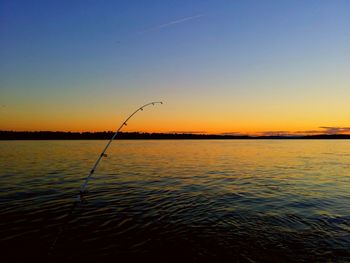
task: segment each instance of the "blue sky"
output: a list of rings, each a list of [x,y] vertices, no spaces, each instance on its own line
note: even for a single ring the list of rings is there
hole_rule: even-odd
[[[288,130],[309,129],[321,126],[347,126],[346,118],[350,112],[346,107],[346,99],[350,94],[349,79],[350,1],[232,1],[0,1],[0,82],[2,111],[0,129],[102,130],[114,128],[105,116],[113,112],[124,115],[138,105],[148,101],[162,99],[169,103],[157,117],[153,115],[140,121],[134,128],[141,130],[178,130],[235,131]],[[146,121],[152,120],[163,121],[163,126],[149,126]],[[95,127],[88,116],[99,122]],[[324,104],[330,102],[333,107]]]

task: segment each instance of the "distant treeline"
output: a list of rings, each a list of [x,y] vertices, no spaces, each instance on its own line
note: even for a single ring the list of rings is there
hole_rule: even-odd
[[[221,135],[199,134],[173,133],[151,133],[129,132],[119,132],[117,139],[128,139],[132,140],[143,139],[350,139],[350,135],[342,134],[334,134],[330,135],[326,134],[301,136],[259,136],[237,135]],[[109,139],[113,136],[114,132],[110,131],[106,132],[81,132],[37,131],[0,131],[0,140],[104,140]]]
[[[100,140],[110,139],[115,133],[111,131],[105,132],[80,132],[40,131],[0,131],[0,140],[95,140],[102,139]],[[119,132],[117,136],[119,140],[120,139],[224,139],[228,139],[249,138],[249,136],[212,135],[200,134],[188,134],[180,133],[182,134],[170,133],[151,133],[129,132]]]

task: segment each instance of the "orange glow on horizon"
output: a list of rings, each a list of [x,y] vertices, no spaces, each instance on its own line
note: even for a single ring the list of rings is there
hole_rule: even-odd
[[[331,133],[350,133],[350,128],[346,128],[347,116],[346,111],[338,112],[329,110],[306,114],[302,111],[272,111],[246,107],[248,110],[239,110],[239,106],[221,105],[210,108],[206,107],[201,104],[183,107],[170,104],[149,108],[135,115],[122,130],[126,132],[158,132],[167,133],[171,132],[186,133],[221,134],[225,133],[229,134],[258,135],[270,133],[275,134],[308,134]],[[25,107],[10,111],[4,111],[0,113],[0,130],[29,131],[59,131],[86,132],[115,131],[130,114],[130,105],[112,109],[80,108],[74,111],[74,107],[62,109],[50,109],[43,111],[36,109],[27,112]]]

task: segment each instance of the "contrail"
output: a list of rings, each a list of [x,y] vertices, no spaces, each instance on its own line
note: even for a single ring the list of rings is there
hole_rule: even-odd
[[[157,30],[161,29],[178,24],[186,22],[192,20],[197,19],[204,16],[203,14],[199,14],[199,15],[192,16],[183,18],[159,25],[153,27],[145,30],[140,33],[142,33]]]
[[[197,15],[191,16],[175,20],[171,21],[167,23],[162,24],[147,28],[143,30],[138,31],[138,32],[131,33],[128,38],[129,38],[129,40],[138,36],[140,36],[140,34],[144,34],[145,33],[163,29],[177,24],[183,23],[188,21],[197,19],[206,15],[202,14],[199,14]],[[120,44],[124,42],[124,41],[117,40],[115,43],[116,44]]]

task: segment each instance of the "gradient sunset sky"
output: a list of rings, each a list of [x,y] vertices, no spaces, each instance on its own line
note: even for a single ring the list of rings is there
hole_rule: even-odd
[[[125,117],[138,107],[150,101],[164,100],[164,105],[148,108],[131,120],[125,130],[157,132],[181,131],[216,133],[307,132],[337,129],[346,133],[350,128],[350,0],[264,1],[235,0],[168,1],[164,0],[120,1],[87,0],[81,1],[10,1],[0,0],[0,130],[104,131],[116,129]]]

